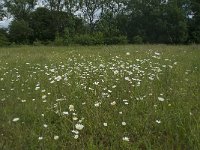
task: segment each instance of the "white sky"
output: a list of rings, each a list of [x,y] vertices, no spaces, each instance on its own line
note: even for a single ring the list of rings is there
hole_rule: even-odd
[[[9,19],[5,17],[2,22],[1,20],[0,23],[0,28],[7,28],[12,20],[12,18]]]

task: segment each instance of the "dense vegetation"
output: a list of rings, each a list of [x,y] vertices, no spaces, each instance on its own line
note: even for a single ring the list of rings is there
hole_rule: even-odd
[[[32,150],[41,149],[49,150],[60,149],[67,149],[78,150],[82,149],[91,150],[144,150],[148,149],[165,150],[200,150],[200,89],[200,47],[196,45],[185,46],[147,45],[140,46],[134,45],[122,46],[99,46],[81,47],[77,46],[61,47],[12,47],[0,49],[0,150],[15,150],[28,149]]]
[[[0,45],[10,44],[6,41],[17,44],[32,44],[37,45],[44,44],[67,45],[74,43],[84,45],[106,44],[141,43],[158,43],[175,44],[196,43],[200,43],[200,0],[116,0],[46,0],[42,7],[36,7],[37,1],[33,0],[2,0],[0,8],[0,17],[11,15],[14,19],[9,27],[8,32],[0,31]]]

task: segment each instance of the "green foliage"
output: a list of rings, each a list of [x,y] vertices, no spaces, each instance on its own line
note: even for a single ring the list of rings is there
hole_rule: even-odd
[[[30,37],[32,36],[33,32],[33,31],[29,26],[28,22],[27,22],[23,20],[18,20],[20,21],[15,20],[13,21],[12,22],[9,28],[10,28],[9,35],[10,41],[13,42],[14,42],[18,44],[29,44],[30,42]]]
[[[191,12],[192,18],[187,19],[190,21],[188,21],[189,23],[189,39],[188,39],[190,43],[200,43],[200,25],[199,27],[200,21],[200,1],[196,0],[191,0],[191,6],[190,4],[191,10]]]
[[[1,0],[0,2],[0,22],[2,20],[6,13],[3,8],[4,6],[3,2]]]
[[[55,46],[62,46],[66,44],[67,46],[68,44],[68,43],[64,43],[66,42],[67,42],[68,42],[66,38],[65,41],[65,42],[64,41],[64,38],[60,37],[58,33],[57,32],[56,37],[53,43]]]
[[[136,44],[142,44],[143,42],[143,38],[141,36],[137,35],[138,36],[134,36],[131,42],[131,43]]]
[[[84,34],[86,35],[79,35],[75,36],[75,40],[74,38],[75,43],[82,45],[93,45],[95,40],[91,35],[87,34],[88,35]]]
[[[156,0],[150,2],[146,1],[140,1],[136,0],[136,1],[132,0],[130,3],[129,9],[132,11],[128,25],[128,28],[129,32],[127,32],[130,41],[132,37],[139,35],[143,38],[144,42],[157,43],[185,43],[188,37],[188,31],[187,26],[186,13],[183,9],[184,5],[188,5],[184,3],[180,3],[173,1],[168,1],[168,2],[164,4],[160,4],[160,1],[156,1]]]
[[[96,45],[103,44],[104,42],[103,35],[100,33],[96,33],[98,34],[88,35],[90,34],[79,35],[75,36],[75,39],[74,40],[76,44],[85,45]]]
[[[6,30],[0,28],[0,47],[3,46],[8,46],[10,44],[7,36],[8,36],[6,32]]]
[[[73,43],[78,43],[82,45],[111,44],[115,44],[126,43],[121,36],[127,37],[128,41],[131,43],[158,43],[175,44],[196,43],[200,43],[200,0],[169,0],[165,1],[155,0],[147,1],[149,0],[140,1],[142,0],[105,0],[101,1],[91,0],[65,0],[64,3],[60,0],[46,0],[45,6],[35,9],[36,1],[34,0],[3,0],[0,4],[0,21],[5,16],[13,15],[15,21],[19,21],[23,20],[27,22],[33,33],[28,39],[30,43],[40,41],[43,43],[52,43],[52,42],[65,45],[69,45]],[[16,43],[27,43],[27,36],[24,40],[20,39],[21,42]],[[11,34],[10,42],[14,41]],[[7,10],[3,9],[3,5],[7,7]],[[100,39],[98,36],[99,32],[101,34]],[[56,35],[57,32],[59,35],[59,39]],[[85,41],[82,39],[85,37]]]
[[[36,3],[35,2],[37,1],[33,0],[4,0],[5,4],[5,7],[7,7],[8,11],[11,15],[13,15],[16,20],[23,20],[28,21],[30,12],[33,10]]]
[[[70,32],[68,28],[65,28],[64,32],[63,41],[63,45],[67,45],[66,46],[72,43],[72,35],[70,35]],[[74,37],[74,36],[73,35],[73,37]]]
[[[104,43],[108,45],[119,44],[127,44],[128,43],[127,38],[126,36],[116,36],[112,37],[108,37],[104,39]]]
[[[33,45],[36,46],[42,46],[44,44],[40,41],[37,40],[33,42]]]
[[[30,17],[29,22],[30,26],[33,30],[33,39],[31,40],[35,41],[36,40],[48,42],[46,41],[53,41],[55,38],[56,30],[56,26],[54,25],[53,18],[50,11],[46,8],[37,8],[37,10],[30,14]]]

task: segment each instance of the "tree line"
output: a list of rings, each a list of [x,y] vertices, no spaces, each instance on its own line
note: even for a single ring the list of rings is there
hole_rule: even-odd
[[[200,43],[200,0],[43,0],[43,6],[38,6],[36,0],[3,0],[0,4],[0,19],[6,16],[12,16],[13,20],[7,29],[0,29],[0,45],[8,45],[12,43],[19,44],[32,44],[36,45],[43,44],[65,45],[74,44],[88,45],[105,44],[114,44],[137,43],[135,44],[148,43],[182,44],[193,43]]]

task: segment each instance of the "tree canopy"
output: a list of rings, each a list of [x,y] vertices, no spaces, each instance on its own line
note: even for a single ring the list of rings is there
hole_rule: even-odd
[[[0,19],[7,14],[11,15],[14,18],[8,29],[8,41],[23,44],[32,44],[39,41],[45,43],[51,43],[58,42],[62,45],[67,45],[71,43],[79,44],[83,43],[87,44],[107,44],[132,43],[158,43],[175,44],[200,43],[200,0],[119,0],[44,0],[42,6],[38,7],[36,0],[2,0],[0,7]]]

